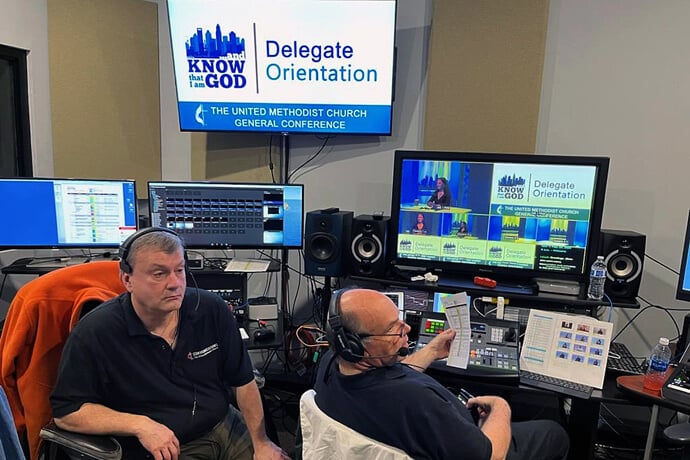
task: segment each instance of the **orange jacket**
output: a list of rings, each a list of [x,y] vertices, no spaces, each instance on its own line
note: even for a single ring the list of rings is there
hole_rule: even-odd
[[[87,301],[104,301],[122,293],[125,289],[119,278],[118,261],[100,261],[71,266],[59,269],[32,280],[20,288],[10,305],[0,339],[0,381],[6,392],[19,437],[26,435],[29,445],[32,460],[37,458],[40,429],[50,421],[52,416],[49,398],[55,383],[60,359],[67,336],[80,317],[82,308]]]

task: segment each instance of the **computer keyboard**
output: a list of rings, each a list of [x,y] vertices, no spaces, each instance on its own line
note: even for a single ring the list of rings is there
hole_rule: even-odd
[[[560,393],[569,396],[584,399],[589,399],[594,388],[590,386],[552,377],[523,370],[519,370],[519,382],[522,384],[548,390]]]
[[[612,342],[609,349],[609,354],[607,362],[607,372],[616,374],[637,375],[645,374],[645,370],[638,359],[634,357],[625,344],[616,342]]]

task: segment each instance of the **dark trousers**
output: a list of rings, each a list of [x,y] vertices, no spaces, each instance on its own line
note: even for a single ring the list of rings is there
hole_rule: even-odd
[[[512,437],[506,460],[566,460],[569,448],[569,438],[567,432],[557,422],[549,420],[535,420],[533,421],[517,422],[511,424]]]
[[[203,436],[181,446],[179,460],[253,460],[253,449],[249,433],[240,412],[231,405],[227,416],[208,433]]]

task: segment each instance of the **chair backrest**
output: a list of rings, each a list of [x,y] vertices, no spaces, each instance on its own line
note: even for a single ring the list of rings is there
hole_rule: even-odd
[[[353,460],[413,460],[404,451],[385,444],[368,437],[331,418],[318,407],[315,400],[315,390],[309,389],[300,397],[300,419],[302,435],[302,460],[318,460],[328,458],[332,460],[342,459]]]
[[[69,332],[81,316],[82,308],[95,302],[102,302],[126,291],[119,278],[118,261],[101,261],[81,264],[58,269],[30,281],[20,288],[10,305],[0,339],[0,383],[6,392],[16,428],[20,438],[27,438],[32,460],[38,459],[39,435],[41,428],[50,422],[52,418],[49,397],[56,380],[60,357]]]

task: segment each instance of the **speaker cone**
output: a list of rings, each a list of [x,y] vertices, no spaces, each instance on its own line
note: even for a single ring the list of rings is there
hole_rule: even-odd
[[[383,246],[381,240],[374,234],[367,235],[359,234],[353,239],[351,247],[353,256],[357,262],[364,262],[375,263],[381,258],[383,251]]]
[[[634,252],[622,252],[619,250],[615,250],[608,255],[605,261],[607,266],[607,277],[613,281],[618,281],[623,280],[630,281],[635,279],[640,276],[642,269],[642,263],[639,256]]]
[[[337,248],[336,246],[337,242],[335,238],[332,235],[324,233],[316,233],[311,235],[311,239],[309,241],[309,249],[308,253],[315,259],[322,262],[327,262],[335,256]]]

